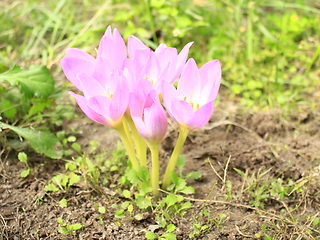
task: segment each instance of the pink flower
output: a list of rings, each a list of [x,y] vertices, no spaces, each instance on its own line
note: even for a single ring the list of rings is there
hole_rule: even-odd
[[[127,51],[125,43],[122,37],[117,29],[114,29],[113,34],[109,25],[105,33],[100,42],[97,55],[97,58],[101,58],[105,59],[105,60],[110,67],[111,69],[122,70],[124,66],[124,63],[127,58]]]
[[[68,49],[64,58],[62,58],[60,62],[63,70],[66,76],[79,90],[83,91],[80,84],[79,80],[77,76],[80,73],[84,73],[89,76],[93,76],[96,80],[103,84],[104,84],[110,74],[117,72],[122,73],[124,65],[127,59],[127,52],[125,43],[118,30],[114,29],[113,34],[109,25],[106,31],[100,42],[98,51],[96,59],[90,55],[79,49],[73,48]]]
[[[88,75],[92,75],[93,72],[95,68],[95,64],[96,62],[95,58],[90,55],[87,53],[79,49],[73,48],[69,48],[71,49],[67,49],[65,57],[61,59],[60,63],[62,67],[64,73],[67,79],[72,83],[73,83],[81,92],[82,90],[77,74],[81,73],[85,73]]]
[[[214,103],[219,89],[221,78],[221,71],[220,62],[217,60],[213,60],[205,64],[199,70],[193,58],[189,59],[182,72],[178,87],[177,89],[171,84],[167,82],[163,82],[162,87],[163,100],[166,108],[170,116],[181,125],[185,126],[189,131],[204,126],[209,120],[214,108]]]
[[[168,124],[166,114],[161,104],[156,91],[152,89],[152,84],[148,81],[142,80],[140,83],[140,91],[130,93],[130,110],[131,116],[139,133],[146,139],[146,141],[152,144],[159,144],[163,139],[166,133]]]
[[[156,89],[159,94],[160,90],[160,86],[162,81],[167,81],[171,83],[175,82],[181,73],[186,61],[188,55],[189,49],[193,43],[188,43],[182,50],[179,55],[176,48],[167,47],[165,44],[160,44],[158,48],[154,52],[148,48],[137,38],[131,35],[128,40],[128,52],[130,58],[126,65],[130,72],[134,74],[133,78],[138,80],[142,79],[146,79],[150,81],[154,84]]]
[[[75,97],[78,104],[85,114],[91,119],[101,124],[109,126],[115,128],[121,123],[123,116],[128,108],[129,96],[129,91],[127,85],[122,77],[118,75],[113,76],[113,84],[108,87],[102,85],[92,77],[88,75],[84,74],[78,74],[78,78],[80,85],[83,90],[84,96],[79,95],[72,92],[68,92]]]

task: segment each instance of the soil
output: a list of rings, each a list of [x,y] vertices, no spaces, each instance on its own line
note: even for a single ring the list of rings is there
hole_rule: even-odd
[[[195,188],[195,195],[185,196],[194,206],[182,217],[173,218],[172,222],[177,226],[175,233],[178,239],[188,239],[196,223],[208,226],[193,239],[265,239],[265,233],[276,239],[319,239],[320,228],[311,224],[310,218],[320,217],[320,114],[307,110],[286,116],[277,110],[265,112],[251,112],[232,106],[226,107],[221,105],[216,108],[211,120],[205,127],[190,134],[184,147],[183,154],[188,160],[184,172],[199,171],[204,175],[198,180],[191,180],[188,184]],[[64,171],[64,161],[48,159],[33,153],[28,153],[30,166],[35,170],[26,178],[21,178],[20,173],[25,167],[18,161],[16,152],[12,151],[7,155],[3,154],[0,166],[0,239],[124,239],[145,239],[144,229],[154,230],[158,234],[164,229],[157,229],[156,222],[151,212],[145,211],[146,217],[140,221],[129,219],[117,219],[110,205],[124,201],[112,186],[105,187],[101,185],[100,191],[89,189],[84,185],[79,184],[67,191],[61,191],[57,193],[44,191],[44,187],[55,174]],[[111,151],[116,148],[118,137],[115,131],[94,123],[81,114],[81,118],[69,123],[68,127],[74,127],[82,131],[78,139],[82,146],[86,147],[91,140],[97,140],[105,151]],[[264,206],[255,206],[253,202],[254,198],[247,189],[252,174],[256,177],[267,171],[256,183],[271,184],[278,181],[288,185],[296,184],[296,188],[282,199],[269,195],[265,201],[260,201]],[[165,162],[172,150],[177,136],[173,122],[161,148],[161,159]],[[84,226],[70,234],[58,233],[59,225],[56,219],[60,217],[68,224],[80,223]],[[60,207],[59,202],[62,198],[68,199],[68,206],[64,208]],[[106,213],[99,213],[96,206],[105,206]],[[247,179],[238,173],[237,169],[246,174]],[[225,214],[225,218],[218,222],[220,215]],[[307,190],[296,191],[300,186]],[[308,232],[307,228],[313,228],[312,233]],[[208,211],[207,215],[203,214],[203,209]]]

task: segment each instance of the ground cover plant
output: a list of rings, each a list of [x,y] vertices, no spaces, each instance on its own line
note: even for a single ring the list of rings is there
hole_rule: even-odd
[[[2,239],[300,239],[319,239],[320,233],[320,176],[319,53],[319,3],[315,1],[245,1],[147,1],[43,1],[23,1],[2,1],[0,16],[0,112],[1,116],[0,209],[0,235]],[[187,57],[195,59],[197,66],[189,59],[187,65],[197,69],[213,59],[220,59],[223,74],[219,95],[216,101],[214,112],[207,125],[191,132],[186,138],[181,157],[177,154],[176,166],[169,185],[158,192],[149,183],[153,173],[147,168],[134,168],[127,156],[126,145],[122,145],[116,131],[92,122],[83,115],[67,92],[82,93],[66,80],[59,64],[60,60],[68,55],[67,49],[77,48],[96,57],[100,52],[99,42],[109,24],[118,29],[126,42],[133,34],[145,46],[155,49],[162,43],[183,53],[183,47],[194,41]],[[169,120],[166,135],[161,131],[162,144],[159,150],[159,174],[165,174],[166,166],[177,143],[179,126],[175,121]],[[139,156],[158,156],[158,150],[153,149],[149,152],[141,151]],[[150,96],[154,103],[159,103],[156,97]]]

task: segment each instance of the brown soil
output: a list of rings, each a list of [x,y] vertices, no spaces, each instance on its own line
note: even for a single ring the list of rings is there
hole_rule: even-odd
[[[320,217],[320,119],[319,114],[307,111],[283,118],[280,112],[241,113],[239,109],[230,107],[226,109],[218,106],[210,123],[203,128],[192,133],[188,138],[183,152],[187,160],[185,172],[200,171],[203,175],[200,179],[190,181],[189,185],[194,186],[197,192],[187,200],[193,202],[193,208],[186,213],[184,217],[177,217],[172,220],[177,227],[175,233],[178,239],[188,239],[196,222],[209,227],[194,239],[265,239],[264,232],[276,239],[319,239],[320,233],[319,226],[313,226],[310,218]],[[11,152],[8,157],[3,155],[0,164],[0,239],[141,239],[145,239],[143,229],[152,229],[156,223],[152,213],[148,213],[146,218],[140,221],[128,219],[117,219],[114,215],[114,210],[110,205],[124,201],[114,189],[101,186],[100,192],[89,189],[80,184],[65,192],[54,193],[43,191],[44,187],[55,174],[64,171],[64,161],[48,159],[29,152],[29,161],[34,170],[27,178],[21,178],[20,173],[24,167],[16,158],[17,153]],[[257,175],[269,170],[256,184],[271,184],[275,181],[283,181],[284,185],[296,184],[303,191],[295,191],[281,199],[270,195],[263,202],[264,208],[254,206],[251,201],[255,199],[247,192],[248,182],[233,169],[239,169],[248,176]],[[99,141],[104,151],[110,151],[115,148],[118,137],[114,131],[103,126],[90,122],[84,116],[69,125],[82,130],[79,141],[84,147],[91,140]],[[161,158],[167,160],[176,138],[175,125],[172,123],[170,132],[163,143]],[[84,226],[72,234],[62,234],[58,232],[59,225],[56,220],[61,216],[67,224],[80,223]],[[62,208],[58,203],[64,196],[68,201],[68,207]],[[107,212],[103,214],[99,213],[96,204],[106,207]],[[215,220],[222,213],[228,216],[218,224]],[[204,209],[208,210],[209,216],[198,214]],[[232,182],[232,190],[227,188],[227,182]],[[266,231],[262,230],[262,225],[266,225]],[[310,234],[307,228],[312,229]],[[291,179],[291,183],[286,182]]]

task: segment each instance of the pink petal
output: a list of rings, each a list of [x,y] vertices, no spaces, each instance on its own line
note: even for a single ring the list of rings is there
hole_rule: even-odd
[[[91,75],[94,69],[94,63],[91,58],[84,59],[80,58],[70,57],[65,57],[61,59],[60,63],[62,67],[64,73],[69,81],[73,83],[81,92],[83,90],[82,89],[79,81],[77,77],[78,73],[85,73],[89,75]],[[88,56],[92,57],[89,55],[88,55]]]
[[[164,81],[161,83],[162,95],[163,101],[166,108],[169,113],[170,114],[171,114],[171,110],[172,102],[173,99],[177,98],[178,93],[174,86],[168,82]]]
[[[190,104],[184,101],[176,99],[173,99],[171,104],[171,113],[174,117],[175,120],[180,124],[187,125],[188,122],[190,118],[194,113],[194,109],[190,106]]]
[[[129,92],[127,87],[125,83],[121,81],[122,82],[119,82],[117,87],[111,99],[109,113],[112,120],[115,121],[115,122],[120,120],[123,116],[128,107],[129,103]]]
[[[132,116],[137,116],[141,118],[143,113],[142,111],[144,102],[143,101],[143,100],[139,98],[136,94],[131,92],[129,98],[129,104],[130,112]]]
[[[132,119],[139,133],[143,138],[148,139],[149,139],[149,133],[147,129],[145,124],[140,116],[134,115],[132,115]]]
[[[160,66],[158,61],[154,53],[151,53],[149,58],[142,72],[141,78],[146,79],[147,79],[153,83],[156,83],[161,73]]]
[[[96,63],[94,71],[92,75],[104,88],[108,85],[108,80],[110,81],[112,73],[113,73],[111,68],[108,62],[104,58],[100,57],[98,57],[96,61]]]
[[[118,30],[114,28],[113,35],[111,33],[111,27],[109,26],[105,34],[102,38],[100,42],[97,56],[106,59],[112,69],[122,69],[125,60],[127,56],[126,47],[125,43]]]
[[[69,94],[75,97],[78,104],[82,111],[92,120],[96,122],[101,124],[110,126],[110,124],[108,120],[105,117],[91,109],[88,105],[88,103],[86,99],[82,96],[76,94],[72,92],[69,92]]]
[[[198,93],[201,88],[201,86],[199,71],[195,61],[191,58],[192,59],[189,59],[184,68],[180,78],[178,87],[179,97],[181,99],[183,99],[189,102],[192,100],[193,94]]]
[[[111,120],[109,112],[111,99],[105,96],[94,96],[88,100],[88,106],[94,111],[103,116],[107,119]]]
[[[136,127],[139,133],[145,138],[149,137],[148,136],[148,132],[144,122],[143,121],[142,117],[143,115],[143,102],[136,94],[132,93],[130,93],[130,113]]]
[[[189,116],[189,120],[185,123],[188,127],[191,130],[199,128],[204,126],[209,121],[214,108],[214,103],[215,102],[211,101],[202,106],[191,115]]]
[[[136,37],[132,35],[130,37],[129,35],[128,42],[128,49],[129,57],[132,58],[130,59],[135,58],[136,51],[138,50],[149,49],[144,45],[145,44]]]
[[[189,42],[191,43],[186,44],[179,54],[177,60],[176,72],[177,76],[178,77],[181,73],[183,69],[187,59],[189,51],[190,48],[193,43],[194,42]]]
[[[104,96],[106,95],[106,91],[97,80],[90,76],[84,73],[81,73],[77,75],[80,83],[80,85],[83,90],[84,95],[86,99],[88,99],[94,96]]]
[[[161,71],[163,71],[169,66],[168,70],[168,74],[169,78],[167,80],[168,82],[173,83],[176,79],[178,77],[178,73],[177,75],[176,71],[177,58],[178,54],[176,48],[172,48],[166,47],[167,48],[163,48],[161,51],[155,52],[161,67]]]
[[[220,61],[218,60],[213,60],[203,65],[200,69],[200,73],[201,79],[206,81],[203,85],[202,99],[206,101],[213,101],[216,99],[218,92],[221,80],[221,70]]]
[[[89,54],[80,49],[76,48],[70,48],[66,50],[66,57],[75,58],[84,60],[93,64],[95,63],[95,58],[93,57]]]
[[[168,124],[167,122],[167,118],[165,112],[163,108],[159,102],[154,102],[150,107],[145,109],[144,112],[144,121],[148,131],[149,135],[149,141],[154,141],[158,143],[161,142],[164,137],[166,133]]]
[[[163,51],[164,49],[168,48],[166,44],[162,43],[155,49],[156,56],[157,55]]]

